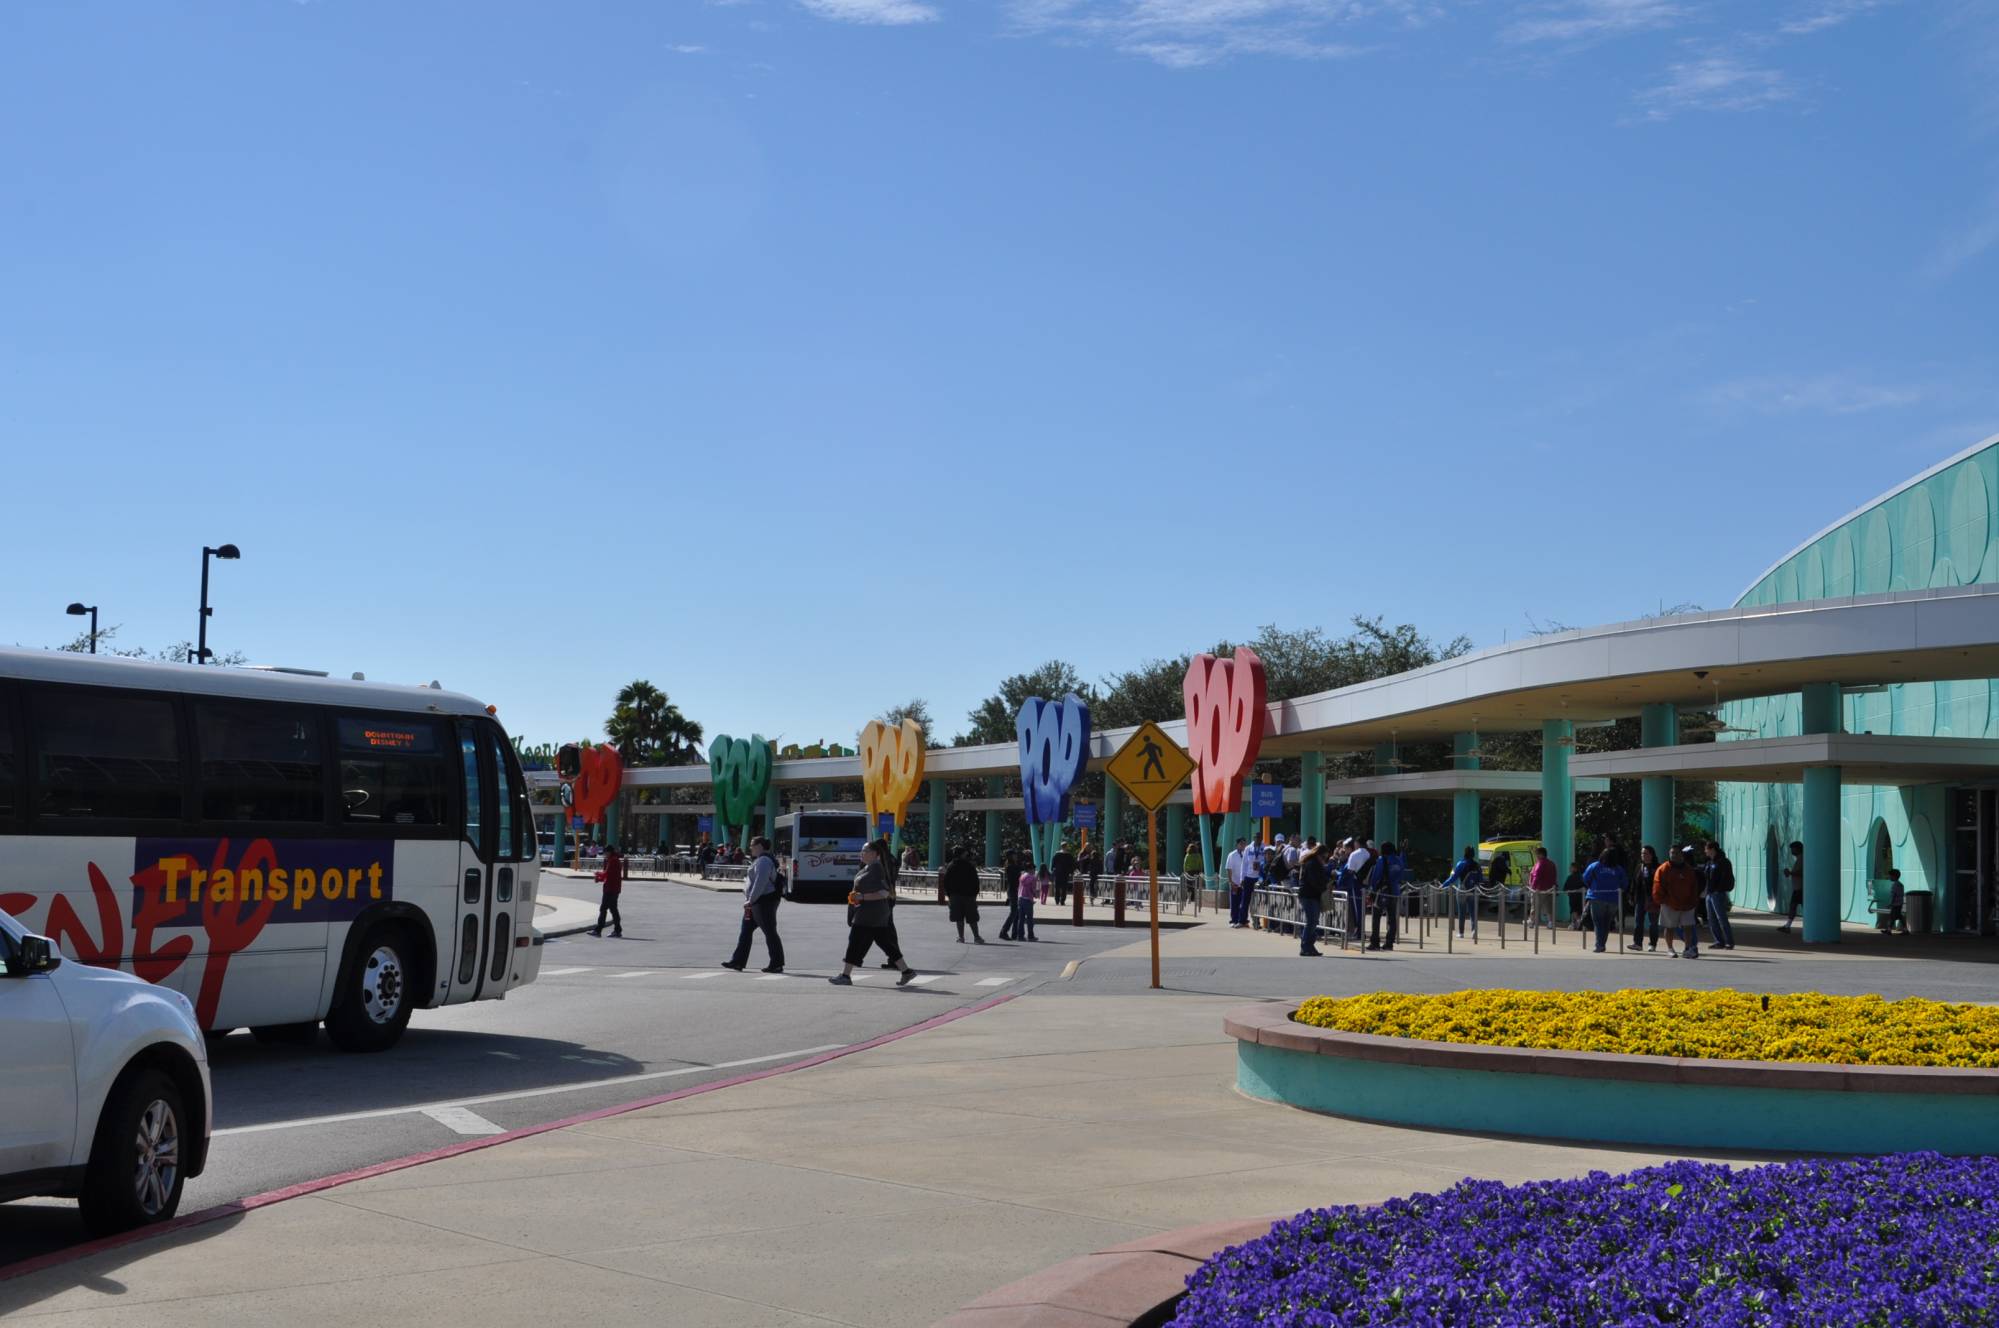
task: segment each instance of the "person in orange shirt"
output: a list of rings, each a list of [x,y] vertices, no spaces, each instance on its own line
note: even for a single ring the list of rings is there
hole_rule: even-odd
[[[1659,908],[1660,922],[1669,934],[1679,934],[1685,941],[1684,958],[1698,958],[1698,918],[1701,895],[1700,880],[1680,847],[1670,848],[1668,862],[1659,867],[1653,876],[1652,897]]]

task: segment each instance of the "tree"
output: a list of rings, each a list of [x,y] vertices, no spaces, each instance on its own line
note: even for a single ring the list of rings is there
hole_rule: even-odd
[[[614,711],[605,724],[607,738],[618,746],[627,766],[685,765],[700,761],[699,745],[703,736],[702,726],[688,719],[659,688],[642,678],[622,687],[614,700]]]
[[[96,654],[182,663],[192,662],[195,647],[191,641],[180,641],[157,653],[151,652],[142,647],[122,647],[111,644],[122,626],[115,624],[98,629]],[[217,653],[211,649],[211,664],[228,667],[240,667],[248,662],[248,657],[241,651]],[[90,653],[90,635],[87,630],[56,648],[61,651],[75,653]]]
[[[1103,680],[1101,697],[1092,708],[1093,726],[1104,729],[1132,726],[1148,721],[1163,723],[1184,718],[1183,682],[1192,657],[1183,655],[1176,658],[1150,660],[1129,671],[1107,675]]]
[[[935,728],[925,700],[921,698],[913,698],[903,704],[891,707],[876,717],[879,722],[890,728],[898,728],[905,719],[914,720],[926,735],[926,746],[937,747]]]
[[[1015,719],[1025,699],[1036,696],[1052,701],[1071,691],[1094,705],[1095,694],[1073,666],[1062,660],[1052,660],[1027,673],[1014,675],[1001,682],[998,693],[985,699],[968,716],[969,729],[952,740],[954,746],[1012,742],[1016,738]]]

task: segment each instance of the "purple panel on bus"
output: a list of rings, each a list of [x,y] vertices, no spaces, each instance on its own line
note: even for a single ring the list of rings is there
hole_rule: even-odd
[[[134,913],[150,902],[157,927],[203,926],[205,912],[234,917],[262,914],[268,923],[343,921],[354,919],[372,903],[393,898],[393,841],[228,838],[141,838],[136,841],[134,869]]]

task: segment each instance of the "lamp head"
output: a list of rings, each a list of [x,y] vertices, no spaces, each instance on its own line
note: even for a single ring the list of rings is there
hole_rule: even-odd
[[[235,560],[241,558],[239,547],[231,543],[226,543],[214,549],[214,556],[220,559],[229,560]]]
[[[86,615],[90,612],[89,608],[80,602],[73,602],[67,606],[66,613],[73,616],[82,616]]]

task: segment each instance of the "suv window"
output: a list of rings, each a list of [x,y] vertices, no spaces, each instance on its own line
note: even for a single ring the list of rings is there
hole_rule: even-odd
[[[39,812],[43,817],[59,819],[177,820],[183,815],[182,761],[176,712],[171,699],[67,689],[36,689],[29,694],[28,710],[34,725]]]

